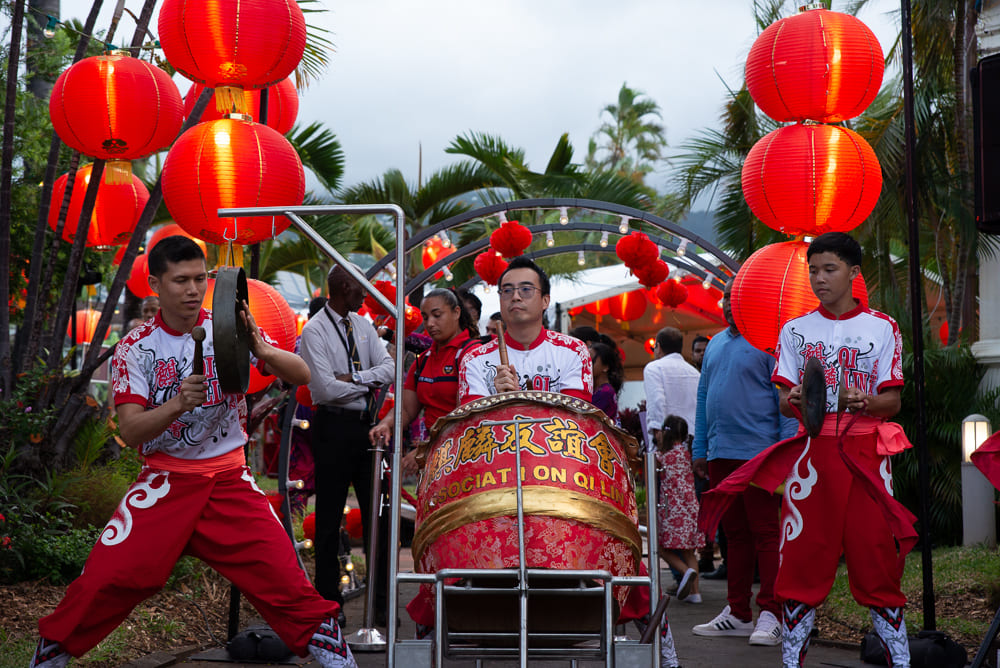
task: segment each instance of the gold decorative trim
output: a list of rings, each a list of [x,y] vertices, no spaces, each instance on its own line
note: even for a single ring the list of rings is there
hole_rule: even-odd
[[[550,487],[535,486],[523,488],[524,515],[552,517],[578,521],[596,528],[628,543],[636,559],[641,559],[641,538],[635,522],[610,504],[578,492]],[[505,489],[480,492],[447,504],[429,515],[417,529],[412,544],[415,563],[419,563],[426,548],[441,536],[462,526],[481,520],[504,516],[517,516],[516,489]]]

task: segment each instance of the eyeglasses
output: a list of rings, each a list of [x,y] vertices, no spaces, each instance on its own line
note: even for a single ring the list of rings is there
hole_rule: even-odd
[[[522,300],[526,300],[531,299],[536,290],[540,291],[540,288],[530,285],[522,285],[517,287],[509,286],[500,288],[499,292],[501,300],[511,300],[516,290]]]

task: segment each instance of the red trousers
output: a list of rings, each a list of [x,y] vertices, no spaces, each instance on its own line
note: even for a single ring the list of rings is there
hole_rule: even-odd
[[[179,558],[186,554],[199,558],[236,585],[293,652],[306,657],[307,644],[320,622],[337,613],[340,606],[319,596],[300,567],[289,538],[247,468],[239,467],[212,476],[174,473],[145,468],[129,490],[88,557],[83,574],[71,584],[55,612],[39,621],[39,632],[45,638],[59,642],[66,651],[77,658],[96,645],[126,618],[135,606],[161,589]]]
[[[780,619],[781,607],[775,595],[774,587],[779,565],[779,523],[780,501],[776,495],[756,487],[749,487],[735,498],[722,517],[721,525],[727,539],[727,599],[733,615],[744,621],[751,621],[753,617],[751,602],[755,565],[759,568],[760,586],[756,601],[761,611],[769,611]],[[715,459],[708,462],[709,479],[714,487],[743,464],[746,460],[724,459]]]
[[[896,541],[879,503],[848,468],[838,450],[837,438],[825,432],[813,438],[796,462],[785,484],[781,530],[781,559],[775,590],[780,599],[798,601],[814,607],[824,600],[832,587],[841,554],[845,556],[852,595],[859,604],[871,607],[894,607],[906,605],[906,598],[900,588],[901,569]],[[860,433],[860,428],[844,438],[844,453],[873,478],[880,479],[886,490],[892,486],[888,457],[876,454],[876,433]]]

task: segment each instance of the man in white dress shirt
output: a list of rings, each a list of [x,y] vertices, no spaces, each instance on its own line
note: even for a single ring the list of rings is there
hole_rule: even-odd
[[[647,431],[647,444],[654,444],[656,432],[661,429],[664,419],[671,414],[681,416],[687,421],[690,435],[694,435],[697,400],[697,392],[700,376],[699,371],[684,359],[681,353],[683,349],[683,334],[677,328],[667,327],[658,332],[654,349],[655,359],[646,365],[643,374],[646,403]]]

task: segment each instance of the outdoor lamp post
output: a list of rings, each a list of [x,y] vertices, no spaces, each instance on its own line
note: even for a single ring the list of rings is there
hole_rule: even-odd
[[[996,545],[994,490],[992,485],[986,478],[971,462],[971,455],[992,432],[989,420],[982,415],[974,414],[965,418],[962,423],[962,443],[963,457],[961,469],[963,521],[963,545],[973,545],[983,543],[992,548]]]

